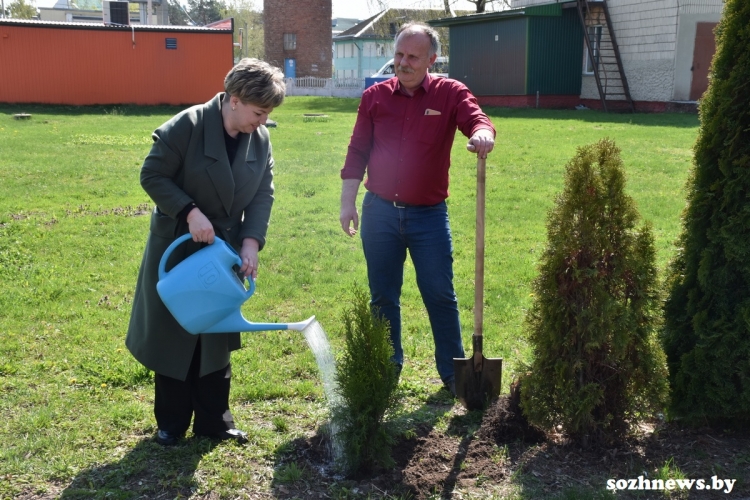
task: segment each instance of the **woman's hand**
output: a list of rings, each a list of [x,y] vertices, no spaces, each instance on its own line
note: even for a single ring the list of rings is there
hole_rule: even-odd
[[[198,207],[195,207],[188,213],[187,220],[189,227],[189,231],[194,242],[213,244],[215,234],[213,226],[206,216],[202,213]]]
[[[242,261],[242,265],[239,271],[243,273],[245,277],[251,276],[254,281],[257,277],[258,269],[258,259],[259,245],[258,241],[253,238],[245,238],[243,241],[242,247],[240,251],[240,256]]]

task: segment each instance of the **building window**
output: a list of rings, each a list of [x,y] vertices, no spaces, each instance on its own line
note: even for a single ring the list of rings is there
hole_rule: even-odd
[[[284,36],[284,50],[295,50],[296,48],[296,34],[290,33],[285,33]]]
[[[165,38],[165,43],[166,49],[175,50],[177,49],[177,39],[175,38]]]
[[[602,33],[602,28],[601,24],[596,26],[588,26],[586,35],[589,41],[593,55],[593,61],[585,44],[584,46],[584,73],[589,75],[594,74],[594,69],[599,67],[599,56]]]
[[[365,42],[363,45],[363,56],[366,57],[374,57],[375,55],[375,51],[376,43],[374,42]]]

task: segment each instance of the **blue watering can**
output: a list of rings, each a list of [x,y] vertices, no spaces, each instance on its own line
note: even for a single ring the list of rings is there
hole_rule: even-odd
[[[180,325],[191,334],[239,332],[277,330],[303,330],[314,321],[315,315],[299,323],[255,323],[247,321],[243,316],[240,309],[243,303],[251,297],[255,290],[255,282],[248,279],[248,290],[232,268],[234,265],[241,266],[242,262],[236,251],[222,239],[215,237],[214,243],[203,248],[185,259],[168,272],[165,271],[167,259],[178,245],[191,238],[189,233],[177,239],[167,249],[159,262],[157,291],[165,305]]]

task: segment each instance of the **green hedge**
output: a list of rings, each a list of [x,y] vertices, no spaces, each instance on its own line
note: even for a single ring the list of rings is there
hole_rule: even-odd
[[[750,3],[746,0],[727,0],[723,16],[716,30],[717,50],[712,64],[709,87],[700,103],[701,128],[695,148],[694,167],[687,185],[688,197],[683,219],[683,231],[678,241],[678,254],[670,265],[668,280],[668,298],[665,305],[665,323],[662,338],[668,360],[672,390],[671,415],[700,423],[741,422],[750,420]]]

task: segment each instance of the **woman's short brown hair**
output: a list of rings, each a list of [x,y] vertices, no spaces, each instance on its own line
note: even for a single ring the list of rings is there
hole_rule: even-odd
[[[258,59],[248,58],[243,58],[227,74],[224,81],[224,87],[227,94],[238,98],[245,103],[251,103],[264,108],[275,108],[282,104],[285,96],[285,85],[283,72],[278,68]]]

